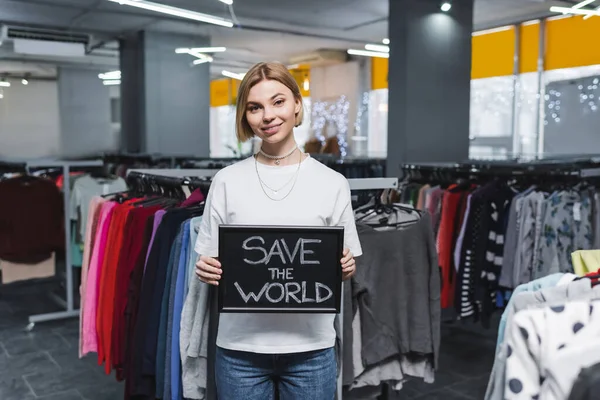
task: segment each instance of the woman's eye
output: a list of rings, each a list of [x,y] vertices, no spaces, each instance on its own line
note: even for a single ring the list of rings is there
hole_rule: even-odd
[[[258,107],[256,106],[251,106],[249,109],[250,112],[254,112],[258,110]]]
[[[282,99],[278,100],[275,102],[275,105],[279,105],[283,104],[284,100]]]

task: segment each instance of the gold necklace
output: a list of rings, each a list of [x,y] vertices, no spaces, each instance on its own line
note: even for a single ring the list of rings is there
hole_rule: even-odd
[[[255,157],[255,167],[259,183],[264,194],[270,199],[274,201],[282,201],[290,195],[294,188],[298,178],[301,164],[303,158],[301,153],[300,155],[298,165],[296,172],[290,181],[287,182],[281,189],[277,190],[268,187],[261,178],[258,169],[258,163],[257,159],[259,154],[255,154],[254,159]],[[285,196],[280,199],[277,199],[270,196],[265,189],[265,187],[272,191],[276,194],[282,189],[288,185],[288,184],[293,181],[293,184],[289,191]]]

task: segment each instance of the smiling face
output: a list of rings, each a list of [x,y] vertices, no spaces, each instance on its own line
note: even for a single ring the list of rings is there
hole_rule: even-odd
[[[249,92],[246,104],[245,115],[248,124],[256,136],[257,136],[264,142],[272,144],[281,142],[293,134],[293,129],[296,124],[296,118],[301,109],[301,104],[300,100],[295,98],[291,90],[286,86],[278,81],[274,80],[264,79],[252,87]]]

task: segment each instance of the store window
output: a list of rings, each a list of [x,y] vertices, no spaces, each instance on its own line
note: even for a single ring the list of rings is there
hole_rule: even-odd
[[[388,122],[388,89],[371,90],[369,97],[368,116],[368,126],[367,145],[369,157],[379,157],[383,158],[387,156]]]
[[[514,87],[513,76],[504,76],[500,77],[496,77],[472,80],[471,88],[470,125],[470,138],[483,137],[506,137],[512,135],[512,126],[513,104]]]
[[[534,72],[521,74],[519,77],[517,88],[517,123],[515,135],[517,136],[514,150],[515,154],[524,159],[532,159],[536,157],[538,146],[538,137],[537,133],[539,120],[539,85],[538,74]]]

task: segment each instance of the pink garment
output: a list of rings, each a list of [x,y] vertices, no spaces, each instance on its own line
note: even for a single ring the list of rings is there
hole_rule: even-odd
[[[104,198],[97,196],[91,199],[88,212],[86,230],[84,240],[84,244],[83,259],[81,273],[80,296],[80,327],[79,350],[79,358],[83,357],[83,311],[85,303],[85,297],[88,271],[95,238],[102,205],[107,201]]]
[[[81,354],[82,357],[89,353],[98,351],[98,340],[96,330],[96,322],[98,302],[98,295],[101,270],[104,260],[105,253],[112,216],[116,203],[112,202],[107,202],[102,205],[100,212],[100,220],[98,225],[93,249],[87,274],[85,297],[83,304],[82,323],[82,331],[80,335],[82,339]]]

